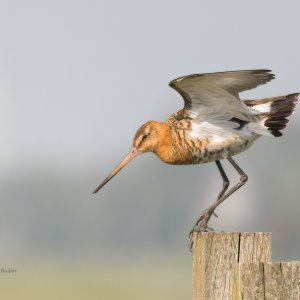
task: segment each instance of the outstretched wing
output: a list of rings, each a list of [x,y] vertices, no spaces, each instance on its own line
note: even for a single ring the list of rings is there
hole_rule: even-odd
[[[192,118],[195,123],[202,123],[202,127],[211,130],[213,126],[213,133],[217,129],[236,128],[239,124],[229,121],[234,118],[247,122],[251,120],[251,115],[258,113],[247,106],[239,99],[239,93],[246,90],[252,89],[258,86],[266,83],[275,77],[270,70],[243,70],[241,71],[233,71],[213,73],[195,74],[177,78],[171,81],[169,85],[181,94],[185,103],[184,110],[187,115]]]

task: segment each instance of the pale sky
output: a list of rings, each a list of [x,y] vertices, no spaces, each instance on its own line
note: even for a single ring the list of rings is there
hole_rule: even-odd
[[[168,87],[168,81],[186,74],[238,69],[271,68],[278,78],[267,85],[249,93],[253,97],[275,96],[300,90],[298,70],[300,66],[299,51],[299,1],[173,1],[143,1],[139,0],[117,1],[25,1],[11,0],[0,2],[0,60],[1,132],[2,140],[1,155],[3,163],[15,166],[23,163],[36,164],[90,164],[120,158],[129,150],[135,130],[143,123],[151,119],[164,120],[173,112],[181,108],[183,103],[179,95]],[[300,113],[293,117],[300,122]]]

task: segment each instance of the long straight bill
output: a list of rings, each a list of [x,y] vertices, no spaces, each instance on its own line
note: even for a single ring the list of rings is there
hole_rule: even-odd
[[[93,193],[96,193],[109,181],[120,171],[134,158],[139,154],[139,152],[134,146],[131,151],[128,154],[120,163],[108,176],[94,191]]]

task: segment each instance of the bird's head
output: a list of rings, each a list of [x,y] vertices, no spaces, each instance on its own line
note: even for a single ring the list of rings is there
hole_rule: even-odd
[[[141,126],[137,131],[134,137],[133,143],[133,147],[136,148],[139,153],[151,152],[155,151],[160,142],[161,131],[160,128],[160,123],[153,121],[149,121]]]
[[[164,137],[166,125],[164,123],[160,123],[155,121],[149,121],[140,127],[137,131],[134,137],[133,143],[133,147],[127,155],[119,164],[110,174],[94,191],[95,194],[97,192],[111,179],[134,158],[138,155],[147,152],[155,152],[159,146],[163,144]]]

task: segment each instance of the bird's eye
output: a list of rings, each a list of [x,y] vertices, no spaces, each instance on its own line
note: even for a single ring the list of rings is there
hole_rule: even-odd
[[[143,134],[142,139],[143,140],[145,140],[148,136],[148,134]]]

